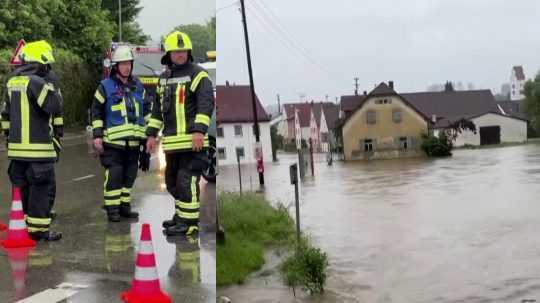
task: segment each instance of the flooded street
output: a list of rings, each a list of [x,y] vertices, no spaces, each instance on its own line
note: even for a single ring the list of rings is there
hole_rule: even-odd
[[[330,264],[325,296],[297,300],[303,302],[518,302],[540,298],[540,145],[524,145],[514,147],[474,150],[456,150],[452,158],[435,160],[427,159],[394,160],[346,163],[335,161],[333,166],[327,166],[320,154],[315,168],[316,178],[307,177],[301,185],[301,223],[303,231],[313,239],[314,244],[328,253]],[[291,291],[284,287],[276,277],[263,280],[259,278],[248,282],[245,286],[222,289],[217,292],[226,295],[236,302],[277,302],[294,302]],[[266,166],[266,196],[271,200],[294,206],[294,189],[289,182],[288,166],[297,159],[294,155],[280,154],[280,163]],[[237,167],[221,168],[217,190],[238,190]],[[255,185],[257,181],[255,168],[249,167],[244,174],[244,188],[249,188],[250,174]]]
[[[121,302],[120,293],[130,288],[135,269],[135,260],[139,247],[142,223],[150,223],[158,275],[161,286],[175,302],[215,302],[215,185],[203,181],[201,185],[201,231],[198,238],[166,237],[162,232],[161,221],[170,218],[174,211],[172,199],[165,189],[163,177],[165,164],[162,156],[152,159],[152,171],[145,173],[140,171],[133,190],[133,208],[141,214],[139,220],[125,221],[118,223],[107,223],[106,216],[101,208],[103,201],[103,170],[97,161],[88,155],[86,144],[80,143],[72,145],[67,144],[57,168],[57,178],[58,194],[55,206],[58,217],[52,228],[63,232],[63,239],[55,243],[39,242],[36,248],[26,252],[19,257],[9,250],[0,249],[0,302],[13,302],[36,295],[40,298],[30,302],[67,302],[88,303]],[[0,152],[0,200],[0,220],[6,223],[10,209],[10,184],[6,173],[8,162],[5,153]],[[68,283],[75,293],[68,299],[62,300],[49,294],[59,285]],[[0,239],[6,238],[7,232],[1,231]]]

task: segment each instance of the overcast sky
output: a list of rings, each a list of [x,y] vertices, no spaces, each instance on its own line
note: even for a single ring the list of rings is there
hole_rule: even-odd
[[[499,92],[502,84],[509,81],[512,65],[523,65],[527,79],[533,77],[540,69],[540,0],[511,1],[507,0],[379,0],[375,1],[355,0],[316,1],[310,0],[246,0],[256,91],[266,105],[276,103],[276,94],[280,93],[282,102],[299,100],[299,94],[306,94],[306,99],[324,100],[327,93],[334,102],[334,97],[354,93],[354,78],[359,77],[360,91],[372,89],[377,82],[393,80],[398,92],[425,91],[428,86],[448,80],[474,84],[475,88],[492,89],[493,93]],[[248,83],[241,17],[236,0],[216,0],[217,18],[218,83],[222,84],[227,80],[237,83]]]
[[[151,36],[153,40],[158,41],[161,36],[167,34],[175,27],[182,24],[199,23],[206,23],[211,17],[215,15],[215,0],[141,0],[140,4],[143,8],[138,17],[138,21],[145,33]]]

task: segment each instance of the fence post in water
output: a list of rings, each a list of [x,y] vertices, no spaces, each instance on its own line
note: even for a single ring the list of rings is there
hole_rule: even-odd
[[[300,233],[301,235],[300,226],[300,221],[299,200],[298,179],[298,169],[297,164],[293,164],[291,165],[290,166],[290,176],[291,184],[295,186],[295,201],[296,215],[296,219],[297,239],[299,245],[300,243]]]
[[[237,150],[236,156],[237,154],[238,171],[239,178],[240,194],[242,194],[242,183],[241,170],[240,159],[240,155]]]

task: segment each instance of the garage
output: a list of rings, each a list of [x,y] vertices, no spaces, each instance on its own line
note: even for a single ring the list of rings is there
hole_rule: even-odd
[[[480,127],[480,145],[489,145],[500,144],[501,140],[501,131],[500,126],[487,126],[483,127]]]

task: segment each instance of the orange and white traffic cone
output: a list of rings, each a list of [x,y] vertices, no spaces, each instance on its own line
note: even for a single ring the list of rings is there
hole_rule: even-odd
[[[21,248],[14,248],[4,249],[8,257],[9,262],[12,270],[12,277],[14,285],[15,292],[15,296],[16,300],[22,299],[24,297],[24,293],[26,284],[26,273],[28,265],[28,261],[29,253],[35,248],[31,247],[23,247]]]
[[[135,276],[133,280],[131,289],[121,294],[121,297],[124,302],[131,303],[172,303],[170,296],[165,293],[161,290],[157,269],[149,224],[143,224],[142,227],[139,249],[136,260]]]
[[[1,245],[6,248],[33,247],[36,245],[35,241],[30,238],[28,234],[28,230],[25,221],[25,216],[23,211],[23,207],[21,199],[21,190],[17,187],[13,187],[12,192],[12,209],[11,209],[9,226],[7,239],[0,242]]]

